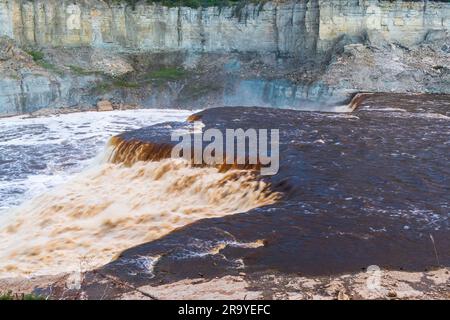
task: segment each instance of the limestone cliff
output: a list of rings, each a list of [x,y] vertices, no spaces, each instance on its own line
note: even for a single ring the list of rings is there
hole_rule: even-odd
[[[153,51],[162,50],[227,51],[240,51],[275,52],[298,55],[315,51],[317,45],[319,51],[327,50],[336,39],[344,34],[351,36],[358,35],[364,30],[379,30],[387,40],[398,41],[406,45],[417,43],[423,39],[428,30],[441,30],[450,28],[450,4],[441,2],[417,1],[339,0],[307,0],[272,2],[265,2],[238,7],[228,7],[224,8],[212,7],[194,9],[189,7],[169,8],[158,5],[139,4],[134,7],[124,4],[109,5],[105,2],[96,0],[0,0],[0,35],[5,35],[14,39],[20,44],[47,46],[87,46],[128,50],[132,49]]]
[[[429,1],[347,0],[306,0],[267,2],[219,8],[215,7],[200,8],[176,7],[171,8],[140,2],[134,7],[124,4],[111,4],[97,0],[0,0],[0,36],[11,38],[19,47],[37,49],[46,53],[44,69],[41,62],[38,73],[32,67],[5,73],[0,80],[0,114],[14,114],[51,106],[90,103],[97,98],[87,89],[98,86],[98,81],[105,79],[100,73],[111,68],[85,63],[86,59],[70,53],[60,56],[57,49],[82,48],[81,52],[89,52],[87,61],[98,61],[97,55],[114,54],[140,71],[142,65],[135,64],[138,56],[168,53],[165,67],[189,69],[191,74],[208,73],[208,68],[202,58],[213,63],[211,55],[220,55],[223,65],[217,66],[226,78],[217,79],[225,83],[232,73],[234,88],[225,85],[210,103],[274,105],[272,99],[278,99],[275,104],[295,107],[304,99],[333,102],[330,97],[336,96],[336,102],[342,101],[352,88],[338,91],[328,86],[326,77],[322,79],[323,68],[337,53],[342,54],[344,46],[354,42],[391,43],[407,48],[420,45],[430,32],[447,32],[450,28],[450,3]],[[125,90],[108,94],[120,100],[129,100],[147,106],[169,106],[174,103],[180,105],[178,93],[185,84],[176,84],[177,89],[158,90],[153,86],[151,95],[144,97]],[[261,70],[252,69],[248,58],[258,54],[257,60],[265,67]],[[134,75],[130,90],[143,83]],[[90,72],[74,72],[73,64],[86,70]],[[191,99],[190,105],[206,104],[196,99]],[[154,66],[147,62],[144,68],[153,72]],[[281,100],[273,96],[273,92],[281,92]],[[247,71],[236,73],[236,68]],[[202,64],[201,72],[195,68]],[[202,87],[196,91],[209,91]],[[412,86],[404,90],[415,91]],[[436,91],[443,91],[434,84]],[[69,57],[76,61],[71,64]]]

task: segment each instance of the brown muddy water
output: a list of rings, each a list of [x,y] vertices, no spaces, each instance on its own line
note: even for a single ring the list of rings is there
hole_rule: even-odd
[[[188,122],[167,122],[123,133],[113,140],[104,162],[76,176],[69,182],[49,191],[14,209],[15,213],[2,220],[0,246],[0,271],[4,274],[74,271],[81,265],[87,270],[100,267],[101,271],[135,284],[168,282],[197,276],[210,277],[247,272],[274,271],[307,275],[322,275],[361,271],[371,265],[400,270],[424,270],[450,264],[450,97],[441,95],[409,95],[381,94],[367,97],[354,113],[323,113],[261,108],[217,108],[199,112],[198,117],[207,128],[264,128],[280,130],[280,172],[274,176],[262,177],[247,170],[230,170],[223,172],[211,167],[193,168],[186,163],[166,158],[171,131],[189,128]]]

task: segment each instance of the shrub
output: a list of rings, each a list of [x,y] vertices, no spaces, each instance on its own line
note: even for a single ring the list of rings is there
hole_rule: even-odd
[[[32,57],[35,62],[39,62],[43,60],[44,60],[44,54],[40,51],[32,50],[28,50],[30,51],[25,51]]]
[[[148,74],[147,77],[148,79],[157,80],[177,80],[186,76],[186,71],[182,69],[178,68],[177,68],[170,67],[166,68],[154,71]]]

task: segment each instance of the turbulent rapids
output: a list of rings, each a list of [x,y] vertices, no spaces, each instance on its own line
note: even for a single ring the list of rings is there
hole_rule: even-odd
[[[243,107],[209,109],[195,114],[188,119],[202,122],[204,130],[215,128],[222,132],[229,129],[278,128],[280,133],[280,171],[272,176],[261,176],[255,168],[193,166],[190,161],[170,158],[172,147],[171,132],[196,132],[186,117],[169,117],[155,123],[118,131],[95,163],[76,175],[0,216],[0,277],[55,274],[96,269],[86,274],[92,283],[99,283],[95,271],[114,277],[136,286],[195,277],[199,275],[214,277],[236,272],[255,273],[266,270],[314,275],[326,275],[360,270],[374,264],[387,269],[421,270],[450,265],[449,201],[450,97],[443,95],[360,94],[351,103],[352,113],[325,113]],[[20,154],[0,165],[8,174],[11,163],[22,163]],[[14,154],[16,139],[0,144],[8,153]],[[59,152],[72,149],[65,145]]]
[[[107,263],[115,256],[123,250],[158,238],[177,228],[203,218],[216,217],[249,210],[256,207],[274,203],[279,195],[275,193],[271,193],[267,184],[259,180],[250,172],[234,170],[223,173],[214,168],[192,168],[186,160],[166,159],[158,161],[140,161],[128,166],[118,162],[113,149],[112,156],[116,163],[103,163],[80,174],[64,185],[34,199],[12,211],[0,228],[0,275],[13,276],[35,274],[54,274],[81,270],[80,266],[86,271]]]

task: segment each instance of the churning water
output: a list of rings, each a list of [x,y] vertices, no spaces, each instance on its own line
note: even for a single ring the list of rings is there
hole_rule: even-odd
[[[3,214],[0,218],[0,277],[58,273],[77,271],[81,265],[88,269],[102,266],[123,250],[157,238],[177,228],[203,218],[214,217],[249,210],[256,207],[273,203],[277,198],[277,193],[271,194],[264,182],[256,180],[252,173],[241,171],[221,173],[216,168],[192,168],[187,161],[168,159],[156,162],[139,162],[131,166],[107,162],[113,150],[104,147],[107,139],[113,134],[158,122],[172,120],[184,121],[190,114],[185,111],[144,111],[74,114],[57,117],[29,119],[17,118],[4,119],[5,125],[2,129],[2,196]],[[13,206],[23,202],[19,207]]]
[[[73,271],[83,264],[89,269],[102,266],[127,249],[103,269],[137,284],[147,277],[149,268],[157,270],[154,281],[158,281],[158,265],[164,266],[161,274],[175,277],[194,276],[199,272],[212,275],[227,274],[233,269],[251,271],[274,270],[307,274],[326,274],[358,270],[373,264],[391,268],[420,269],[449,264],[450,226],[450,100],[448,96],[426,96],[376,95],[367,99],[352,114],[305,112],[259,108],[220,108],[203,111],[199,116],[206,128],[275,128],[280,130],[280,170],[277,175],[261,179],[250,171],[234,170],[223,172],[211,167],[195,168],[180,160],[159,158],[155,161],[142,161],[154,147],[169,140],[171,130],[179,129],[174,122],[150,126],[158,122],[185,120],[190,112],[169,110],[79,114],[35,119],[10,118],[0,120],[0,190],[3,213],[0,219],[0,277]],[[126,148],[103,149],[109,136],[136,128],[119,136],[129,143]]]
[[[0,215],[6,210],[19,204],[35,195],[40,194],[51,187],[64,182],[73,174],[79,172],[91,163],[93,158],[99,155],[110,137],[121,132],[167,121],[182,121],[193,111],[179,110],[127,110],[101,113],[95,112],[76,113],[47,117],[29,118],[22,116],[0,119]]]

